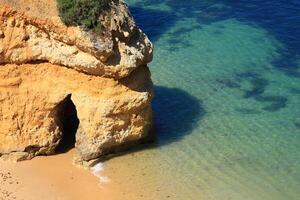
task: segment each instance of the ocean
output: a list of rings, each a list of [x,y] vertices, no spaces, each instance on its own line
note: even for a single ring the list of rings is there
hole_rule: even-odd
[[[124,199],[131,199],[222,200],[300,200],[300,0],[250,0],[188,0],[127,0],[131,11],[139,26],[149,37],[154,44],[155,49],[153,62],[149,66],[151,71],[156,93],[153,104],[157,137],[156,143],[137,151],[110,160],[105,163],[109,179],[115,182],[130,183],[128,187],[124,184]],[[140,196],[132,196],[133,190]],[[122,176],[122,180],[117,179]]]

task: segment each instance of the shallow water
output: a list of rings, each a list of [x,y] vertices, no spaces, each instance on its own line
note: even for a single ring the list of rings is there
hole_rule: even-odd
[[[254,0],[250,1],[210,0],[127,0],[131,11],[140,27],[145,31],[155,45],[154,59],[150,66],[155,85],[156,95],[154,103],[156,129],[158,136],[158,143],[150,148],[110,160],[106,164],[107,169],[112,168],[114,172],[108,175],[113,181],[118,182],[117,176],[122,174],[128,182],[135,184],[135,192],[140,192],[139,199],[172,199],[193,200],[197,199],[230,200],[295,200],[300,199],[300,30],[300,0],[286,1],[282,0],[272,1]],[[133,199],[133,188],[124,188],[124,198]]]

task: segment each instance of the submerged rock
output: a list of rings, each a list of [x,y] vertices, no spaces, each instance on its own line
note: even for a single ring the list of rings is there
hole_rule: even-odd
[[[52,154],[66,145],[74,143],[81,160],[87,161],[101,157],[152,137],[151,131],[152,125],[152,112],[151,103],[153,95],[151,78],[147,65],[152,59],[152,45],[148,38],[135,24],[123,0],[113,0],[108,9],[99,16],[102,27],[97,33],[84,30],[79,27],[67,27],[58,19],[55,1],[48,3],[48,13],[36,8],[42,1],[31,0],[25,3],[29,9],[19,12],[26,5],[22,0],[8,1],[0,0],[0,144],[0,156],[16,160],[30,159],[35,156]]]

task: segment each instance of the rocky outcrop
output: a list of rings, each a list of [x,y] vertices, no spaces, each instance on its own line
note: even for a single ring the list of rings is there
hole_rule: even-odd
[[[105,25],[103,30],[98,34],[94,34],[84,31],[78,27],[66,27],[61,24],[55,24],[49,20],[40,20],[36,18],[26,16],[6,7],[0,8],[0,64],[11,63],[21,64],[36,61],[43,61],[66,66],[89,74],[119,79],[128,76],[134,69],[143,64],[151,61],[152,57],[152,45],[143,32],[139,29],[135,25],[126,8],[122,1],[117,4],[113,3],[110,9],[100,16],[102,23]]]
[[[152,58],[152,45],[146,36],[135,24],[124,2],[117,0],[112,1],[109,8],[100,15],[102,29],[97,34],[86,31],[79,27],[67,27],[60,22],[58,16],[45,16],[45,13],[40,13],[42,17],[38,19],[39,13],[22,12],[17,12],[14,8],[22,7],[22,1],[14,1],[13,8],[4,5],[8,2],[0,0],[1,5],[0,10],[0,150],[0,156],[16,160],[29,159],[35,156],[52,154],[68,140],[74,140],[80,159],[87,161],[98,158],[151,137],[152,117],[151,101],[153,96],[150,73],[146,65]],[[50,4],[49,10],[56,10],[56,3]],[[37,1],[30,1],[33,8]]]

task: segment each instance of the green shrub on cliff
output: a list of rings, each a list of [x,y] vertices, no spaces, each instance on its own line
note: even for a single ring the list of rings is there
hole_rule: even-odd
[[[104,10],[107,6],[109,0],[57,0],[59,12],[61,18],[63,22],[67,25],[77,25],[82,26],[88,29],[92,29],[98,26],[98,21],[99,13]]]

